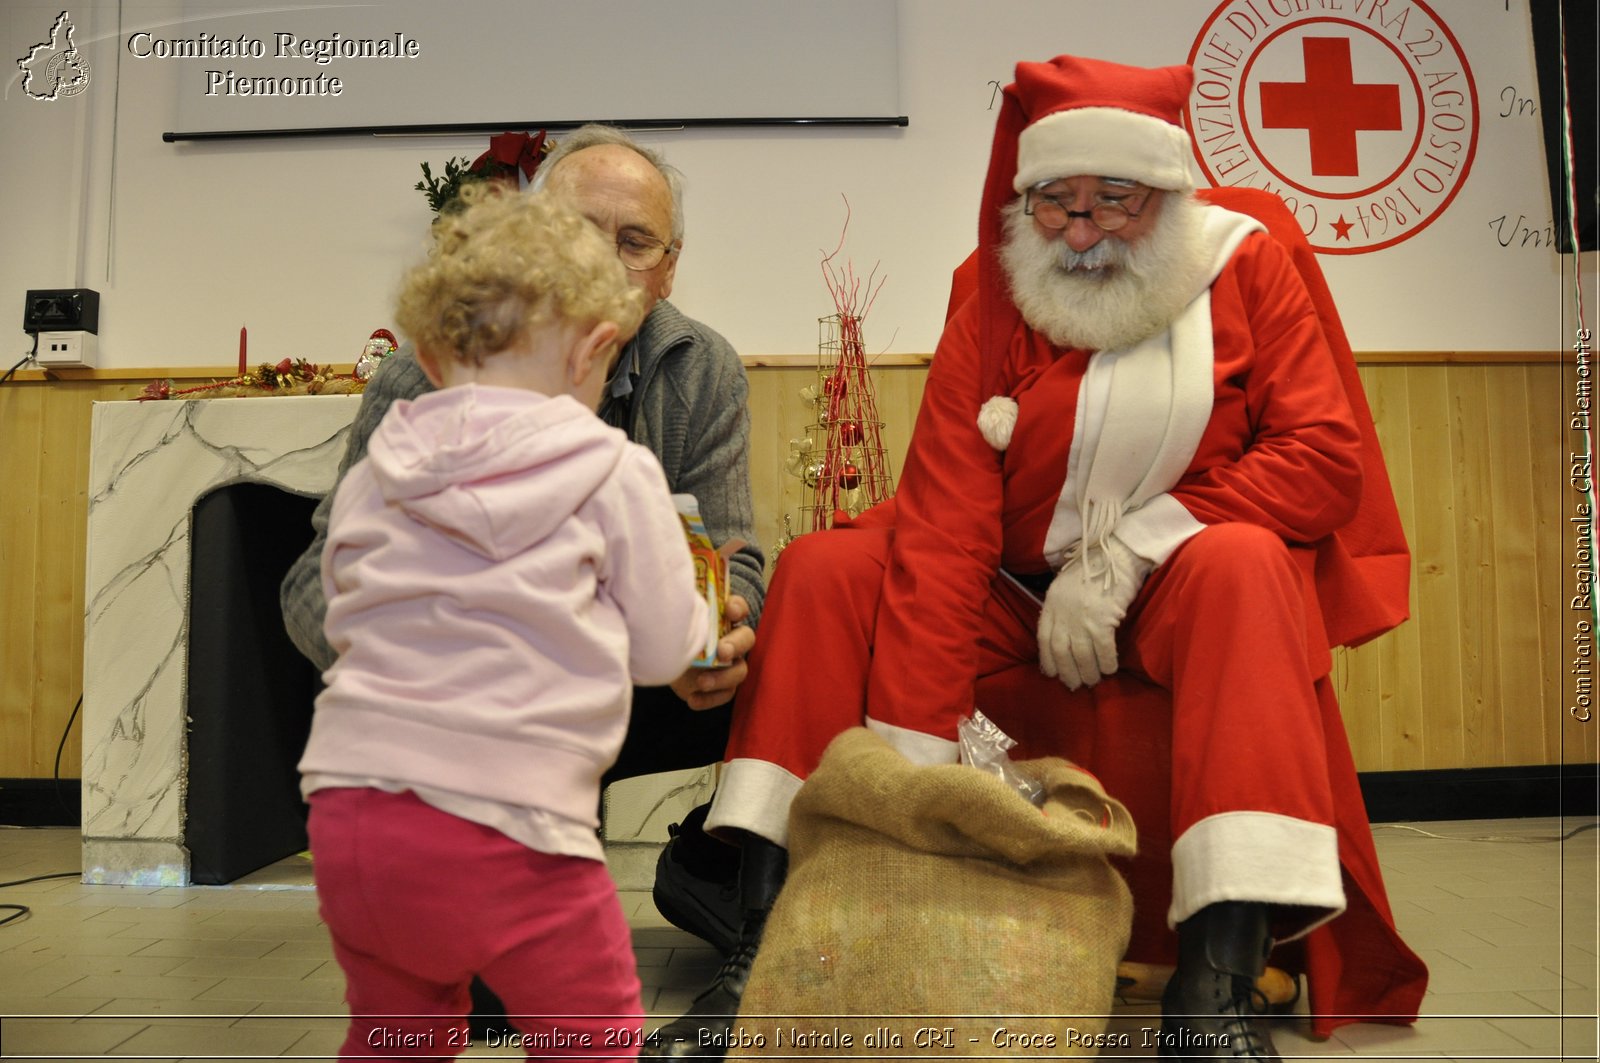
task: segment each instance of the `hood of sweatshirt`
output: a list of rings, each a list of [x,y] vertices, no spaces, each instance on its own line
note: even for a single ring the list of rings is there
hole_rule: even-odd
[[[574,398],[471,384],[439,390],[392,404],[368,444],[368,463],[385,500],[486,558],[503,559],[536,544],[565,521],[609,477],[628,445],[624,432],[606,425]],[[538,476],[537,490],[530,490],[527,476]]]

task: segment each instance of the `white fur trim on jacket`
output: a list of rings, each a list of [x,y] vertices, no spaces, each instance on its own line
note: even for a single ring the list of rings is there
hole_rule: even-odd
[[[1018,405],[1014,399],[1001,395],[996,395],[987,400],[981,407],[977,419],[977,424],[984,439],[997,451],[1004,451],[1009,444],[1018,416]]]
[[[1018,167],[1013,186],[1018,194],[1042,181],[1084,175],[1134,180],[1156,189],[1187,191],[1194,187],[1188,166],[1192,140],[1184,129],[1159,118],[1113,107],[1082,107],[1049,114],[1023,129],[1018,140]]]

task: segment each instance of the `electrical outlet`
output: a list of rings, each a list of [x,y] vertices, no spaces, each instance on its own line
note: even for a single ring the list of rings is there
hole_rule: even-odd
[[[89,289],[64,289],[60,290],[29,290],[26,294],[23,324],[23,331],[31,334],[48,332],[79,331],[98,333],[99,293]]]
[[[94,368],[97,364],[97,338],[95,334],[84,331],[39,332],[37,349],[34,358],[35,364],[45,368],[57,368],[78,367]]]

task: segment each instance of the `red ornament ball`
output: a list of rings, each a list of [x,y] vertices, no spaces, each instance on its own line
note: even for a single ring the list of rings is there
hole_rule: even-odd
[[[839,427],[841,443],[846,446],[858,446],[862,441],[863,436],[861,423],[857,421],[841,421]]]
[[[840,486],[847,490],[852,490],[858,486],[861,478],[858,468],[852,463],[846,463],[841,467],[838,479]]]

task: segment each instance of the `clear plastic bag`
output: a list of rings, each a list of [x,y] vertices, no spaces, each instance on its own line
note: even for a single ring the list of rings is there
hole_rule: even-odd
[[[1047,794],[1041,783],[1018,770],[1007,752],[1017,744],[981,712],[975,708],[971,716],[962,719],[958,726],[959,757],[961,762],[995,775],[1035,806],[1042,807]]]

